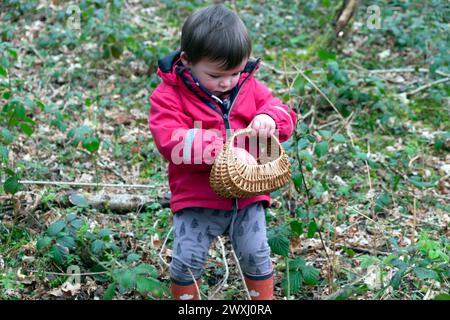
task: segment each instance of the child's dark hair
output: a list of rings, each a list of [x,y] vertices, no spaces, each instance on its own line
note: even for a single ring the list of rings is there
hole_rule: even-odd
[[[181,50],[186,52],[188,60],[194,64],[205,58],[210,61],[220,63],[224,70],[229,70],[241,64],[243,60],[249,58],[252,50],[251,42],[245,26],[237,14],[222,5],[214,5],[195,12],[187,19],[182,28],[181,45]]]

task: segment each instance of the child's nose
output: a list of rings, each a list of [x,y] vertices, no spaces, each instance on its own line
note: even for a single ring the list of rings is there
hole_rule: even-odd
[[[227,88],[231,86],[232,80],[231,78],[225,78],[220,82],[220,86],[223,88]]]

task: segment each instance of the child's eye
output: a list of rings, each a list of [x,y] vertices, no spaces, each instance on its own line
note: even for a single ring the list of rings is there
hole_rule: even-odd
[[[215,79],[220,77],[221,76],[211,75],[210,76],[210,77],[215,78]]]

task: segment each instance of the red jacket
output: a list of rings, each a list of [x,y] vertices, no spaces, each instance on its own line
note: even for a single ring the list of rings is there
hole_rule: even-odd
[[[222,102],[213,97],[191,74],[189,70],[183,67],[179,58],[180,52],[176,51],[159,61],[158,75],[163,79],[150,97],[149,127],[158,151],[169,161],[168,178],[172,196],[170,204],[173,213],[187,207],[202,207],[214,209],[231,210],[236,207],[240,209],[256,201],[264,201],[264,206],[268,207],[270,203],[270,194],[236,200],[222,198],[215,194],[209,183],[209,176],[213,161],[230,131],[247,127],[257,114],[267,114],[275,120],[280,142],[286,141],[292,135],[298,116],[278,99],[273,97],[270,91],[252,76],[259,67],[259,61],[249,61],[241,75],[238,84],[232,91],[228,100]]]

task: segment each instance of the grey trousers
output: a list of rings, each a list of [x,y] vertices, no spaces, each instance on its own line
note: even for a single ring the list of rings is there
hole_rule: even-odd
[[[270,259],[270,248],[267,242],[265,212],[261,202],[257,202],[240,209],[234,216],[233,211],[219,210],[197,207],[186,208],[179,211],[174,215],[173,223],[174,239],[170,272],[172,281],[180,285],[187,285],[193,283],[193,279],[189,269],[197,281],[202,275],[205,262],[211,242],[218,236],[228,233],[243,273],[247,277],[253,280],[263,280],[272,276],[272,263]]]

